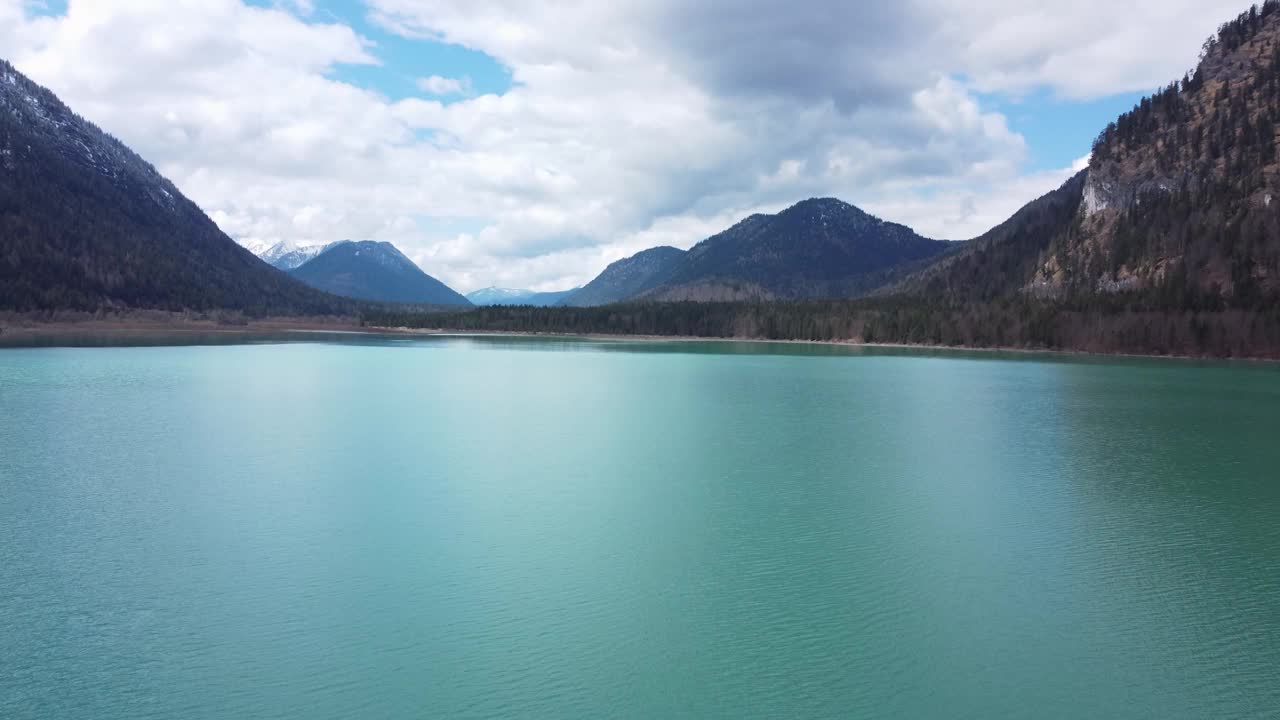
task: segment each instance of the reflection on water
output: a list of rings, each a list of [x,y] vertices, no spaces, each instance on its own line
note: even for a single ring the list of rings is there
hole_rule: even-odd
[[[1280,373],[1272,366],[733,342],[662,342],[496,336],[347,336],[292,333],[155,347],[29,349],[0,355],[0,717],[199,718],[264,716],[291,718],[440,717],[1268,717],[1280,703],[1280,444]]]
[[[1225,360],[1108,356],[1040,351],[995,351],[978,349],[878,346],[832,343],[702,338],[649,338],[471,333],[410,333],[314,330],[229,330],[223,331],[149,330],[24,333],[12,331],[0,335],[0,348],[65,347],[160,347],[292,344],[331,344],[377,346],[420,344],[446,344],[473,348],[555,352],[624,352],[633,353],[790,356],[797,357],[899,356],[951,359],[994,359],[1010,361],[1116,365],[1120,364],[1175,363],[1186,366],[1217,367],[1226,365],[1271,367],[1280,373],[1280,364],[1254,360]]]

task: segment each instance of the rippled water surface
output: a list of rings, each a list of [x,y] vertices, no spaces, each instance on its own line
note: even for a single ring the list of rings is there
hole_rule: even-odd
[[[0,718],[700,717],[1195,718],[1274,717],[1280,710],[1280,367],[894,353],[789,346],[446,338],[311,340],[305,342],[179,347],[0,350]]]

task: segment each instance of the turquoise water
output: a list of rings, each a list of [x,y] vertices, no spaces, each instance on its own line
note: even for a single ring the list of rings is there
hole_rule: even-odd
[[[0,350],[0,718],[25,718],[681,717],[1210,718],[1276,717],[1280,703],[1280,367],[907,353],[752,344],[659,344],[463,338],[321,340],[195,347]]]

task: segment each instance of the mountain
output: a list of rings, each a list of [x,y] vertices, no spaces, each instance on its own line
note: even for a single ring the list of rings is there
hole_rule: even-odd
[[[775,215],[753,215],[692,247],[661,285],[644,293],[643,297],[658,300],[686,300],[715,301],[753,299],[787,299],[858,296],[884,284],[903,266],[921,262],[957,248],[953,243],[923,238],[905,226],[881,220],[835,198],[805,200]]]
[[[557,291],[537,292],[532,294],[526,299],[525,304],[536,306],[548,307],[559,305],[566,299],[581,289],[580,286],[566,290]]]
[[[255,252],[259,258],[276,268],[287,271],[295,269],[318,255],[334,245],[333,243],[322,245],[299,245],[287,240],[285,240]]]
[[[465,294],[465,297],[476,306],[515,305],[523,304],[521,301],[534,294],[534,291],[522,289],[513,289],[493,287],[488,287]]]
[[[1145,100],[1101,131],[1086,169],[983,235],[962,244],[924,239],[904,226],[884,222],[836,199],[809,199],[775,215],[754,215],[695,246],[663,271],[667,277],[640,290],[620,291],[595,300],[584,295],[602,276],[565,302],[589,306],[628,299],[723,301],[902,295],[945,301],[985,301],[1013,297],[1085,301],[1098,297],[1131,297],[1167,308],[1265,307],[1280,297],[1280,52],[1280,0],[1269,0],[1223,25],[1205,45],[1201,61],[1194,71]]]
[[[1280,2],[1270,0],[1223,25],[1205,45],[1203,57],[1193,72],[1148,98],[1107,126],[1096,139],[1088,169],[1029,206],[961,252],[899,283],[889,290],[954,299],[984,299],[1021,294],[1039,298],[1079,301],[1101,298],[1128,298],[1166,308],[1266,307],[1280,294],[1280,160],[1277,156],[1277,135],[1280,130]]]
[[[535,306],[552,306],[557,304],[564,298],[577,291],[579,288],[561,291],[540,292],[531,290],[489,287],[466,294],[467,299],[478,306],[526,305]]]
[[[830,198],[805,200],[775,215],[756,214],[701,242],[687,252],[668,247],[650,249],[610,265],[600,276],[561,302],[565,305],[594,306],[634,299],[650,301],[719,301],[849,297],[865,294],[940,256],[958,249],[960,244],[923,238],[905,226],[880,220],[849,204]]]
[[[1057,189],[1029,203],[995,228],[928,263],[922,268],[876,290],[875,295],[902,294],[924,296],[943,301],[984,301],[1015,293],[1026,285],[1051,242],[1071,228],[1080,208],[1087,172],[1082,170]]]
[[[149,164],[122,143],[74,113],[54,95],[0,60],[0,283],[0,308],[22,311],[50,309],[84,310],[149,308],[175,311],[229,309],[258,314],[321,314],[353,312],[356,304],[311,289],[264,263],[225,235],[201,210]]]
[[[1239,305],[1256,303],[1280,290],[1280,180],[1276,135],[1280,127],[1280,2],[1270,0],[1227,23],[1205,44],[1202,60],[1193,72],[1147,99],[1103,130],[1094,145],[1076,226],[1054,239],[1026,288],[1038,295],[1060,296],[1135,292],[1163,296],[1167,301],[1188,304],[1223,301]]]
[[[664,283],[686,255],[685,251],[672,247],[662,246],[649,249],[610,264],[595,279],[561,300],[559,305],[584,307],[609,304],[631,299]]]
[[[365,300],[422,305],[472,306],[469,300],[426,273],[390,243],[369,241],[341,241],[330,246],[323,252],[290,272],[292,276],[315,288],[338,295]]]
[[[1194,71],[1139,103],[1100,132],[1087,168],[979,237],[929,254],[927,242],[904,229],[875,233],[872,218],[834,201],[811,201],[799,218],[753,216],[677,258],[665,281],[639,294],[639,299],[780,299],[788,302],[636,302],[591,309],[502,309],[418,319],[390,315],[384,324],[454,329],[820,340],[975,347],[1013,347],[1093,352],[1280,358],[1280,32],[1280,0],[1269,0],[1219,27]],[[871,255],[850,236],[882,250],[886,233],[900,242],[887,244],[916,253]],[[794,299],[814,291],[847,291],[853,299]],[[834,213],[847,218],[838,232],[823,232]],[[812,262],[813,255],[830,258],[831,273]],[[860,250],[859,262],[842,262]]]

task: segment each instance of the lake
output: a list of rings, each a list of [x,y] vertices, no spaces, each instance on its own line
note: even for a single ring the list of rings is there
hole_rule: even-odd
[[[917,352],[749,343],[662,343],[533,339],[292,336],[235,345],[0,349],[0,718],[732,718],[821,717],[1012,718],[1253,718],[1280,713],[1280,365]]]

